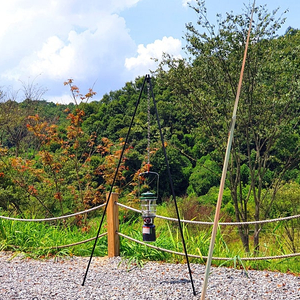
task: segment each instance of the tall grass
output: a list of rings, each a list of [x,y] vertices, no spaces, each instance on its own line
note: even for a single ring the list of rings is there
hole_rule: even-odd
[[[7,220],[0,220],[0,251],[8,251],[21,252],[33,257],[41,257],[71,255],[77,255],[82,256],[89,255],[93,245],[93,241],[76,246],[63,248],[57,248],[58,246],[71,244],[94,237],[96,234],[96,228],[87,231],[83,231],[75,226],[70,226],[66,227],[62,225],[50,225],[46,223],[9,221]],[[106,255],[107,251],[107,242],[106,238],[102,238],[95,250],[95,255],[102,256]]]
[[[100,222],[100,217],[89,220],[89,227],[79,228],[75,226],[53,225],[45,223],[8,221],[0,219],[0,250],[20,252],[32,257],[70,256],[74,255],[81,256],[90,256],[94,241],[79,245],[60,249],[57,246],[75,243],[95,236]],[[232,258],[227,261],[212,261],[215,266],[221,265],[238,268],[280,271],[300,274],[300,262],[298,257],[265,261],[241,261],[239,257],[246,257],[250,254],[245,253],[237,236],[236,230],[229,231],[218,227],[213,256]],[[120,237],[120,244],[121,256],[140,264],[147,260],[185,263],[185,257],[156,250]],[[182,227],[188,253],[201,256],[207,256],[211,237],[211,228],[200,228],[193,225],[182,223]],[[184,252],[179,228],[177,223],[156,219],[156,226],[157,240],[152,244],[159,247],[180,252]],[[268,256],[285,254],[291,252],[282,238],[284,231],[283,225],[276,225],[273,231],[268,228],[261,239],[261,256]],[[142,218],[134,215],[129,218],[121,218],[120,232],[138,240],[142,240]],[[107,238],[103,237],[98,240],[94,256],[107,256]],[[190,258],[192,263],[205,263],[205,259]],[[102,227],[102,232],[106,232],[106,222]],[[167,211],[160,211],[160,214],[166,215]]]

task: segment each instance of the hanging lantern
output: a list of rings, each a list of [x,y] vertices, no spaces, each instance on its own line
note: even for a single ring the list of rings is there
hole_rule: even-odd
[[[152,193],[148,191],[149,192],[142,193],[140,199],[141,203],[142,215],[144,221],[143,230],[143,241],[155,241],[156,239],[154,220],[154,219],[156,215],[156,202],[157,198],[156,198],[155,194]]]
[[[143,178],[144,183],[142,187],[150,189],[150,184],[156,183],[156,193],[149,190],[140,194],[140,198],[142,214],[143,219],[144,223],[143,228],[143,241],[151,242],[156,240],[155,227],[154,223],[154,219],[156,215],[157,198],[158,190],[158,173],[148,171],[144,173],[139,174],[139,178]],[[142,189],[139,184],[139,190],[141,191]]]

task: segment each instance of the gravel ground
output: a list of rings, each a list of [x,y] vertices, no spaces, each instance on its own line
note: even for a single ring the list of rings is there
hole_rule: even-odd
[[[205,270],[205,265],[191,264],[197,296],[193,296],[187,265],[148,262],[141,269],[130,265],[120,258],[93,258],[84,287],[82,283],[89,258],[78,257],[54,260],[36,260],[19,257],[12,258],[12,254],[0,252],[0,300],[15,300],[19,299],[38,300],[97,299],[131,299],[200,299]],[[211,268],[206,299],[214,300],[221,299],[260,299],[300,299],[300,277],[281,273],[261,271],[248,271],[248,278],[243,271],[227,268]]]

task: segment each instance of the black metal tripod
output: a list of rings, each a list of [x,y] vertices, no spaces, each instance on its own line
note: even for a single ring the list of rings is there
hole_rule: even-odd
[[[177,215],[179,228],[181,236],[186,259],[190,278],[194,295],[196,295],[193,279],[188,256],[184,237],[177,203],[172,179],[168,160],[166,152],[164,140],[159,119],[156,103],[155,99],[150,75],[147,74],[144,79],[138,99],[136,103],[135,108],[127,134],[120,157],[115,173],[104,210],[98,230],[94,244],[87,267],[85,275],[83,281],[82,286],[84,286],[85,282],[89,269],[100,232],[110,199],[116,179],[127,143],[128,143],[130,131],[133,124],[134,120],[140,101],[145,85],[145,83],[149,84],[153,101],[156,116],[160,134],[161,141],[167,169],[172,196],[174,200],[176,212]]]

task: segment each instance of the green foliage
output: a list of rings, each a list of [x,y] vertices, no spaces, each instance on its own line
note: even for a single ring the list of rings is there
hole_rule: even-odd
[[[184,195],[188,186],[189,179],[192,169],[192,165],[188,158],[184,157],[179,151],[171,147],[166,146],[166,151],[173,183],[174,189],[176,195]],[[170,182],[164,155],[163,151],[160,148],[153,156],[151,162],[153,166],[152,170],[156,172],[160,175],[159,188],[160,194],[162,198],[169,197],[171,194]]]
[[[216,205],[218,197],[219,191],[219,187],[215,186],[214,186],[209,189],[208,193],[199,197],[200,203],[202,203],[208,205]],[[229,188],[225,188],[223,194],[223,199],[222,203],[225,205],[229,203],[233,204],[232,203],[231,192]]]
[[[210,156],[203,156],[197,163],[196,167],[193,170],[191,175],[189,179],[189,188],[188,190],[189,194],[195,193],[198,196],[205,195],[209,191],[212,186],[218,186],[220,179],[221,175],[221,171],[217,163],[211,161]]]

